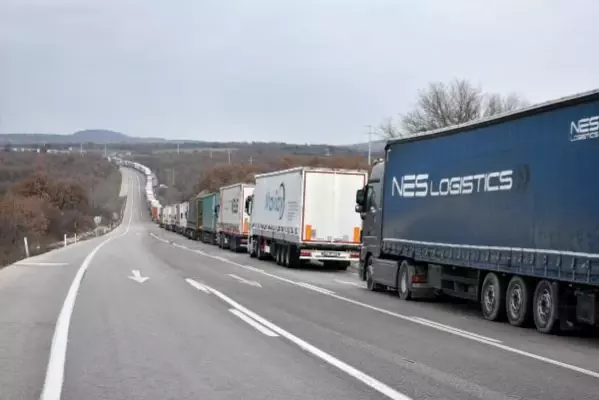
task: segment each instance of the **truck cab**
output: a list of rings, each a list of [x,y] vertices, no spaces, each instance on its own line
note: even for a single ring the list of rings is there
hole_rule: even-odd
[[[378,257],[380,252],[380,238],[382,214],[382,197],[384,166],[385,164],[383,160],[376,160],[374,164],[366,186],[356,192],[356,212],[360,213],[362,219],[361,242],[362,243],[359,262],[359,275],[362,280],[366,280],[366,271],[367,267],[372,261],[372,257]]]

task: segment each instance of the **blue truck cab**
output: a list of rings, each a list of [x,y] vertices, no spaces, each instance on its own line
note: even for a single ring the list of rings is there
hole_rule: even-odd
[[[540,332],[547,333],[599,324],[599,89],[471,123],[388,141],[384,161],[374,165],[367,185],[356,193],[356,210],[363,218],[360,275],[370,290],[393,289],[403,301],[442,294],[479,302],[484,317],[489,320],[507,319],[513,326],[522,326],[532,321]]]

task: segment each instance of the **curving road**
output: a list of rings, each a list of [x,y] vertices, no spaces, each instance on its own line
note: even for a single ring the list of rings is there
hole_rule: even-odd
[[[123,190],[128,196],[123,224],[111,234],[64,248],[0,270],[0,399],[78,400],[83,399],[394,399],[488,399],[599,400],[599,344],[598,339],[546,336],[530,330],[484,321],[470,305],[400,301],[393,295],[368,292],[353,272],[287,269],[190,240],[155,227],[149,220],[141,194],[143,178],[127,168],[123,172]]]

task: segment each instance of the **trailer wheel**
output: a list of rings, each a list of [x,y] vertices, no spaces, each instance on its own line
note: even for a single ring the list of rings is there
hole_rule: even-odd
[[[373,276],[373,272],[372,261],[369,257],[368,264],[366,270],[366,278],[367,288],[369,291],[373,291],[377,292],[382,290],[382,286],[374,281]]]
[[[503,283],[496,273],[490,272],[485,276],[481,289],[481,294],[480,298],[482,313],[485,319],[493,321],[497,321],[501,319],[505,310],[504,303],[505,291]]]
[[[401,261],[397,282],[397,289],[398,295],[401,300],[410,300],[412,295],[411,286],[411,275],[412,277],[411,264],[407,260]]]
[[[544,333],[553,333],[558,330],[559,324],[555,323],[558,321],[558,301],[557,286],[546,280],[541,280],[537,284],[533,300],[533,314],[535,325],[538,331]]]
[[[283,265],[282,248],[282,246],[278,244],[274,243],[273,242],[274,252],[274,258],[277,265]]]
[[[296,268],[300,265],[299,258],[299,252],[297,248],[292,245],[288,245],[284,247],[285,261],[285,265],[289,268]]]
[[[505,302],[507,318],[511,325],[520,327],[526,324],[530,320],[531,310],[531,296],[532,292],[529,287],[529,284],[521,276],[513,276],[510,280],[507,288]]]

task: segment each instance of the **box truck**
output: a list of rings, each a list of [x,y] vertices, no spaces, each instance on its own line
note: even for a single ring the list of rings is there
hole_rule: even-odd
[[[232,251],[239,251],[247,248],[247,243],[249,224],[249,216],[245,211],[244,206],[246,199],[254,192],[254,185],[249,183],[238,183],[229,186],[221,187],[219,191],[218,222],[218,246],[222,248],[228,248]]]
[[[347,268],[352,261],[357,261],[360,249],[360,216],[354,212],[354,199],[356,191],[365,185],[367,177],[367,171],[320,168],[299,167],[255,176],[256,184],[254,193],[245,206],[250,216],[250,256],[262,259],[270,256],[280,265],[295,267],[303,261],[322,261],[326,267]]]
[[[386,145],[385,160],[374,167],[366,187],[356,193],[356,209],[363,218],[363,247],[360,259],[360,274],[370,290],[395,289],[402,300],[443,294],[479,302],[484,317],[489,320],[507,319],[512,325],[522,326],[533,322],[539,332],[548,333],[561,329],[570,330],[583,325],[599,325],[599,186],[596,181],[599,164],[599,94],[597,90],[476,122],[390,141]]]

